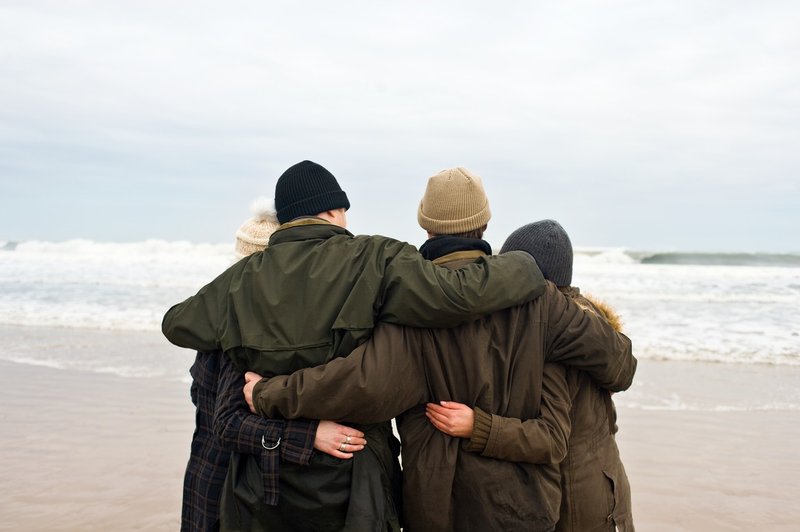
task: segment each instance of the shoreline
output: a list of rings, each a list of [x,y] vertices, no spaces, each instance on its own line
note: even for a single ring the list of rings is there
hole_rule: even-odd
[[[0,508],[3,518],[0,530],[175,530],[179,528],[182,479],[194,425],[194,409],[189,398],[189,384],[161,378],[132,378],[0,361],[0,418],[5,426],[0,435],[0,489],[4,494]],[[792,442],[800,441],[800,410],[651,410],[625,404],[636,402],[635,390],[616,397],[619,416],[618,444],[632,487],[634,524],[643,531],[770,530],[794,530],[800,522],[800,455]],[[783,368],[754,371],[752,367],[720,367],[643,360],[636,378],[658,390],[693,390],[691,401],[713,404],[730,400],[730,396],[766,395],[765,384],[772,382],[772,390],[795,390],[800,368]]]

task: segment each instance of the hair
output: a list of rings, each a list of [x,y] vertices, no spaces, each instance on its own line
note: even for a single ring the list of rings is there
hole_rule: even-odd
[[[484,226],[466,232],[451,234],[447,236],[450,236],[464,238],[483,239],[483,235],[488,226],[489,225],[482,225]],[[436,234],[430,233],[434,236],[444,236],[442,235]]]

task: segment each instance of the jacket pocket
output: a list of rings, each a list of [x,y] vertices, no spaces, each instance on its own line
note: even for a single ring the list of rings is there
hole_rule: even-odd
[[[610,503],[607,519],[609,529],[613,530],[614,525],[619,532],[633,532],[634,530],[631,513],[630,498],[630,489],[626,475],[620,464],[620,469],[610,468],[604,468],[603,473],[609,482],[613,499]]]

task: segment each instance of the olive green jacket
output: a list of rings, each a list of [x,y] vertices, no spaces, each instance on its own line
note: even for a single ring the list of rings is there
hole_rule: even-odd
[[[271,237],[267,249],[239,261],[193,296],[169,309],[162,322],[162,332],[172,344],[204,352],[221,350],[231,355],[241,368],[255,371],[265,376],[289,373],[348,353],[365,340],[379,321],[421,327],[452,327],[503,308],[532,300],[543,292],[544,280],[533,259],[523,251],[488,257],[457,271],[436,266],[423,258],[414,246],[382,236],[354,236],[344,229],[314,217],[282,225]]]
[[[422,329],[380,324],[371,339],[345,358],[338,358],[324,365],[259,382],[254,389],[255,408],[264,416],[304,417],[357,422],[374,422],[400,415],[397,421],[403,445],[403,499],[405,522],[408,531],[487,530],[552,530],[558,518],[560,493],[558,467],[544,468],[537,465],[496,460],[466,451],[461,439],[448,437],[434,428],[424,415],[424,402],[452,400],[511,417],[527,419],[539,416],[544,361],[559,362],[586,371],[602,385],[613,390],[624,390],[631,384],[636,365],[628,338],[614,330],[606,321],[576,305],[549,282],[544,294],[533,302],[506,309],[453,329]]]

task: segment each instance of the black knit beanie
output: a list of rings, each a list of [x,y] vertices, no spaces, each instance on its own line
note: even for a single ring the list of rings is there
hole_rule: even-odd
[[[329,171],[319,164],[306,160],[289,167],[281,176],[276,183],[275,192],[275,206],[277,213],[278,221],[282,224],[301,216],[312,216],[325,211],[341,208],[350,209],[350,204],[346,194],[340,187],[336,179]]]
[[[543,220],[525,225],[511,233],[502,246],[501,253],[516,250],[522,250],[533,256],[542,272],[544,278],[551,281],[559,287],[570,286],[572,281],[573,251],[569,236],[560,224],[553,220]]]

